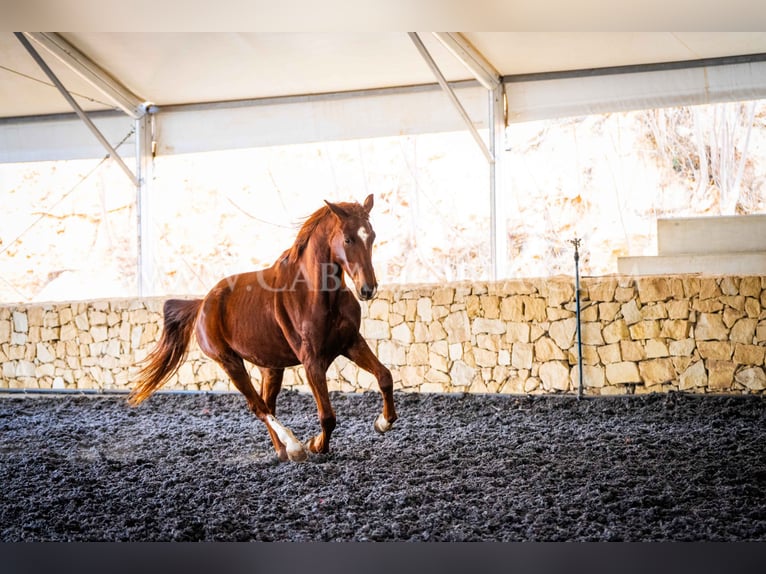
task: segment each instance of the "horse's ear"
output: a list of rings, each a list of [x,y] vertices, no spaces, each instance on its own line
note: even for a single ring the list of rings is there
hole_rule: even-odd
[[[342,208],[338,205],[325,200],[326,204],[335,215],[342,219],[347,218],[349,214]]]
[[[363,207],[368,214],[370,213],[373,207],[374,202],[374,198],[373,194],[369,194],[366,198],[364,202]]]

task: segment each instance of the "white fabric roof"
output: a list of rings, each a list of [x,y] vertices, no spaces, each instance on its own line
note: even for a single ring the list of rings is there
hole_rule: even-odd
[[[62,33],[63,37],[142,99],[152,101],[160,106],[219,101],[315,94],[434,83],[434,77],[404,32],[350,33],[122,33],[92,32],[88,33]],[[760,53],[766,53],[766,32],[625,32],[613,33],[557,32],[465,32],[464,37],[504,76],[695,60]],[[0,37],[0,118],[68,112],[72,111],[12,34],[4,31]],[[86,110],[109,109],[101,95],[55,57],[40,49],[41,54]],[[421,36],[449,81],[471,79],[469,71],[427,32]]]

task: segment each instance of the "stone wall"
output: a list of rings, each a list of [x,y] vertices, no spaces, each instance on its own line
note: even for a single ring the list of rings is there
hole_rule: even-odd
[[[375,300],[363,306],[363,332],[375,353],[392,371],[397,389],[420,392],[479,392],[524,393],[577,392],[578,378],[574,284],[570,277],[480,283],[389,287],[381,290]],[[700,277],[696,276],[648,277],[611,276],[581,280],[584,391],[589,395],[626,394],[677,390],[702,393],[764,393],[766,386],[766,277]],[[135,363],[145,357],[160,335],[162,299],[103,301],[0,307],[0,388],[129,389],[137,370]],[[193,345],[189,357],[165,388],[193,390],[234,390],[222,371]],[[330,389],[349,391],[376,390],[375,379],[340,357],[328,372]],[[284,378],[286,387],[307,390],[303,369],[290,369]]]

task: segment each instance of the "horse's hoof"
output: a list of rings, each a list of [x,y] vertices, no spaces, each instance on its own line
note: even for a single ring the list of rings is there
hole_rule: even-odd
[[[375,431],[380,434],[384,434],[390,430],[393,425],[387,421],[382,412],[375,421],[374,426]]]
[[[287,449],[287,456],[291,462],[303,462],[308,458],[308,454],[306,450],[299,442],[300,448]]]

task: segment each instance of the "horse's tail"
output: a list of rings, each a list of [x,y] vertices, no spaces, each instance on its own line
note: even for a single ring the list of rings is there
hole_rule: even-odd
[[[154,349],[142,362],[146,364],[139,373],[139,381],[128,397],[128,403],[132,406],[136,406],[146,399],[171,377],[178,369],[185,358],[194,328],[198,312],[202,303],[201,299],[193,300],[170,300],[166,301],[163,308],[164,320],[163,332],[157,345]]]

